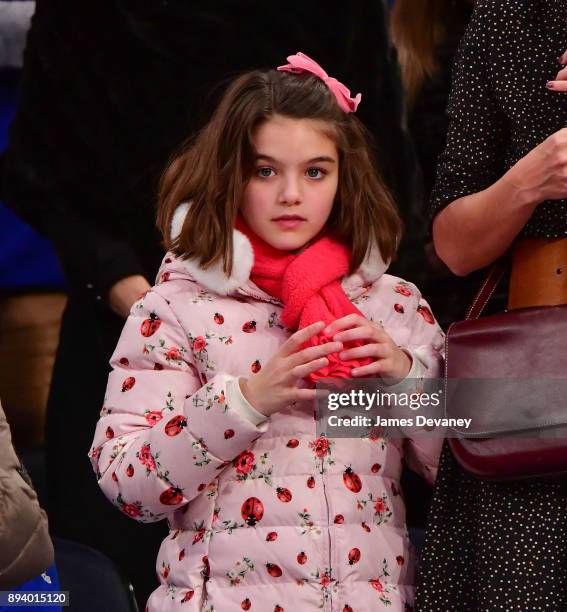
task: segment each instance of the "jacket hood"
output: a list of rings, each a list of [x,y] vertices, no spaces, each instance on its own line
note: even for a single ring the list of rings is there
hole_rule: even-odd
[[[187,276],[196,281],[207,290],[222,295],[228,295],[248,285],[254,261],[254,255],[252,246],[248,238],[240,231],[233,229],[233,268],[231,273],[228,277],[223,270],[222,262],[218,262],[205,270],[201,268],[199,262],[192,258],[185,260],[168,253],[161,264],[156,281],[158,283],[169,278],[172,273],[178,276]],[[382,259],[379,249],[374,243],[369,250],[365,259],[357,271],[343,280],[343,287],[352,290],[377,281],[386,271],[389,264]],[[178,237],[182,229],[189,207],[189,203],[182,203],[175,211],[171,225],[171,239]]]

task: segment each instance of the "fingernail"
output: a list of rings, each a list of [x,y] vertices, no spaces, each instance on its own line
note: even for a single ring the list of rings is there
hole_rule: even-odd
[[[550,89],[554,89],[555,87],[555,83],[552,81],[550,81],[545,84],[546,88]]]

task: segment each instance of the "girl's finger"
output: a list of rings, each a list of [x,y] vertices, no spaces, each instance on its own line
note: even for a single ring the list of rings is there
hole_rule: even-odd
[[[559,55],[558,62],[559,64],[563,65],[567,64],[567,51],[565,51],[560,57]]]
[[[377,342],[386,342],[390,340],[389,336],[381,329],[373,325],[368,324],[338,333],[332,338],[337,341],[346,342],[356,340],[369,340]]]
[[[391,359],[383,359],[367,365],[352,369],[351,373],[353,377],[360,377],[381,375],[384,371],[388,371],[391,366]]]
[[[279,351],[281,356],[287,356],[297,351],[308,339],[317,334],[324,328],[324,321],[319,321],[299,330],[290,336],[282,345]]]
[[[553,81],[549,81],[546,85],[547,88],[553,91],[560,92],[567,92],[567,81],[561,80],[559,81],[555,80]]]
[[[290,367],[293,367],[297,365],[304,364],[315,359],[326,356],[332,353],[335,353],[343,349],[343,342],[329,342],[326,343],[303,349],[289,356],[288,359]]]
[[[381,359],[391,357],[392,349],[390,345],[383,343],[370,343],[365,345],[348,349],[339,353],[339,357],[344,360],[366,357],[381,358]]]
[[[367,323],[365,318],[355,313],[352,313],[334,321],[325,328],[323,332],[326,336],[331,337],[338,331],[350,328],[350,327],[363,325]]]
[[[554,80],[567,80],[567,68],[562,68],[557,74]]]
[[[317,399],[317,395],[318,389],[310,389],[302,388],[300,389],[296,389],[295,396],[295,401],[311,401]]]
[[[291,376],[297,380],[304,378],[311,373],[316,371],[328,365],[329,360],[325,357],[308,362],[309,363],[298,365],[291,370]]]

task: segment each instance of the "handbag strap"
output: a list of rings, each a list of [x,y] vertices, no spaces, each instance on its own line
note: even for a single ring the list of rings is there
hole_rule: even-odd
[[[508,257],[502,257],[494,263],[489,270],[485,279],[474,299],[466,314],[465,320],[475,320],[479,318],[502,278],[508,267]]]

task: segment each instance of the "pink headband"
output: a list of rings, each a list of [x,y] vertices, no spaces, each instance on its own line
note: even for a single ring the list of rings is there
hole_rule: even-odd
[[[276,70],[294,73],[298,73],[309,72],[320,78],[327,86],[335,96],[340,107],[345,113],[355,112],[361,100],[361,94],[359,93],[353,98],[350,97],[350,90],[336,79],[328,76],[321,66],[302,52],[287,57],[289,64],[280,66]]]

